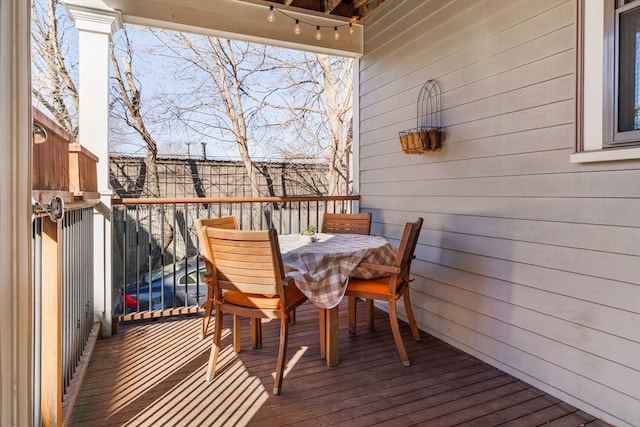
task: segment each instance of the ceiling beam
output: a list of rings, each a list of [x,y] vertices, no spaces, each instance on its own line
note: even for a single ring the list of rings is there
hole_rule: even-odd
[[[337,6],[341,3],[342,0],[324,0],[324,11],[326,14],[330,14],[335,8]]]

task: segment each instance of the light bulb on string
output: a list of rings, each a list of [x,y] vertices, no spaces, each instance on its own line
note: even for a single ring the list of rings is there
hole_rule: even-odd
[[[274,7],[272,4],[270,7],[270,10],[267,16],[267,21],[273,23],[275,20],[275,14]]]
[[[338,33],[338,28],[336,27],[334,27],[334,40],[339,40],[340,36],[339,31]]]
[[[322,35],[320,30],[320,26],[316,26],[316,32],[315,36],[316,40],[320,41],[322,39]]]
[[[353,23],[349,23],[349,31],[350,35],[353,35],[354,33],[354,28],[352,24]]]
[[[295,22],[294,31],[293,29],[294,34],[299,35],[301,33],[301,29],[298,18],[297,20],[296,18]]]

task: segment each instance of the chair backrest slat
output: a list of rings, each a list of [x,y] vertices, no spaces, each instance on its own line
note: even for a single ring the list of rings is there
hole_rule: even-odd
[[[212,227],[224,229],[238,229],[237,219],[233,216],[223,216],[225,217],[196,219],[195,221],[197,233],[200,244],[200,254],[207,259],[208,262],[212,260],[208,245],[204,244],[206,241],[206,237],[204,233],[204,227]]]
[[[371,213],[347,214],[327,213],[325,212],[323,216],[322,229],[322,233],[347,234],[359,234],[366,235],[370,234],[371,218]]]

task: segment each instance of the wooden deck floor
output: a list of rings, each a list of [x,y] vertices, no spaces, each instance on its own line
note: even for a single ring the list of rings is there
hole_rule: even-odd
[[[286,374],[280,396],[271,395],[277,350],[277,321],[263,324],[263,349],[252,350],[249,343],[248,320],[243,325],[243,351],[236,355],[231,350],[231,337],[227,328],[224,333],[223,372],[212,383],[205,383],[204,377],[211,341],[211,334],[204,340],[198,339],[201,317],[194,316],[120,325],[119,333],[110,338],[98,341],[70,421],[71,426],[167,426],[248,425],[271,426],[297,425],[320,426],[328,425],[365,426],[377,424],[395,426],[423,425],[432,426],[537,426],[607,426],[603,422],[426,334],[420,342],[412,341],[407,324],[401,325],[412,367],[404,367],[399,360],[390,331],[386,313],[376,309],[377,330],[371,333],[363,323],[365,316],[359,315],[358,335],[350,335],[346,327],[346,307],[340,308],[340,367],[329,369],[319,357],[316,308],[308,303],[298,309],[296,323],[290,329]],[[364,314],[364,307],[360,304],[360,314]]]

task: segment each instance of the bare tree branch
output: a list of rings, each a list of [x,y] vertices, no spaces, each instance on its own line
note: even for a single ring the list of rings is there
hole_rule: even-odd
[[[132,127],[144,141],[146,149],[145,163],[146,173],[142,195],[149,197],[161,197],[159,181],[158,164],[157,158],[158,152],[156,141],[147,128],[142,109],[143,105],[140,87],[134,76],[133,65],[134,49],[125,27],[122,34],[124,45],[124,54],[121,65],[116,56],[113,44],[110,48],[110,56],[114,71],[114,78],[117,88],[117,94],[114,95],[116,100],[115,104],[120,106],[120,114],[114,111],[117,117],[124,119],[127,125]],[[154,266],[159,266],[161,259],[161,253],[165,251],[173,240],[173,229],[160,206],[155,208],[156,215],[165,223],[161,230],[155,229],[149,230],[153,238],[161,243],[158,247],[163,248],[156,253],[151,254]]]
[[[58,17],[55,10],[60,6],[58,0],[44,0],[32,3],[33,30],[32,35],[32,44],[35,55],[33,63],[34,71],[34,79],[33,92],[34,96],[40,103],[72,137],[72,142],[76,142],[78,133],[77,116],[79,98],[77,90],[61,48],[65,43],[63,35],[59,29]]]

